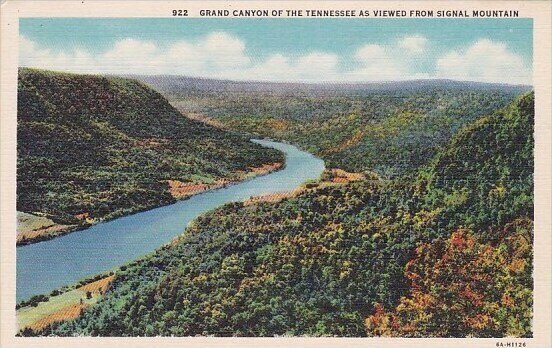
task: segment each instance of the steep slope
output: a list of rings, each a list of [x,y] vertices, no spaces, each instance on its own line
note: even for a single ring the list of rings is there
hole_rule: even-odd
[[[252,143],[245,137],[220,130],[185,118],[158,93],[138,81],[120,78],[66,74],[20,68],[18,90],[18,172],[17,207],[19,211],[43,214],[57,223],[77,226],[172,202],[175,198],[170,194],[168,180],[175,180],[183,184],[210,184],[239,179],[242,173],[264,164],[283,161],[283,157],[277,152]]]
[[[404,275],[409,281],[409,291],[397,304],[387,311],[382,304],[376,304],[374,313],[365,320],[368,335],[423,337],[428,336],[455,336],[496,337],[505,336],[532,337],[533,241],[533,182],[534,160],[533,153],[534,97],[530,93],[504,110],[479,120],[460,131],[450,143],[419,176],[418,187],[426,190],[424,207],[439,207],[439,225],[453,232],[450,236],[444,235],[436,240],[420,245],[404,269]]]
[[[233,111],[230,102],[216,108],[206,108],[204,114],[211,116],[218,116],[216,120],[229,128],[291,141],[322,157],[329,166],[355,172],[373,170],[386,177],[394,177],[415,171],[419,167],[427,163],[436,153],[463,125],[506,105],[515,98],[515,94],[506,91],[478,89],[457,89],[444,87],[410,91],[394,90],[359,96],[313,98],[297,98],[291,103],[283,103],[280,98],[272,97],[268,102],[248,101],[243,97],[239,98],[241,105]],[[287,115],[281,113],[281,108],[292,109]]]
[[[533,94],[528,94],[501,110],[462,129],[430,163],[414,175],[391,181],[367,180],[350,184],[309,189],[298,197],[285,199],[278,203],[230,204],[202,217],[177,241],[150,256],[122,267],[105,297],[76,320],[47,328],[40,334],[128,336],[177,335],[256,336],[289,335],[334,335],[353,336],[376,335],[416,336],[530,336],[532,308],[533,128],[534,117]]]

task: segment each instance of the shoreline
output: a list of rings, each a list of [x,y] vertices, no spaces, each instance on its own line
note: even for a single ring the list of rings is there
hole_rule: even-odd
[[[173,196],[173,200],[164,204],[158,204],[135,210],[129,213],[114,214],[105,218],[99,219],[91,223],[84,223],[80,225],[70,225],[65,229],[61,229],[55,233],[40,235],[34,238],[21,240],[16,242],[16,248],[22,247],[47,241],[75,232],[81,231],[102,223],[111,221],[123,217],[128,216],[177,203],[177,202],[186,200],[201,194],[221,189],[252,180],[257,177],[263,176],[285,169],[286,165],[285,158],[283,162],[276,162],[264,164],[262,167],[249,167],[250,171],[242,171],[244,178],[241,180],[234,180],[215,185],[202,190],[178,197]],[[261,172],[257,171],[261,168],[277,164],[277,163],[281,164],[272,169]],[[170,194],[171,189],[170,184],[168,190]],[[64,225],[57,224],[53,226],[62,226]],[[238,170],[235,174],[241,173]],[[204,186],[209,184],[200,184]],[[224,181],[225,179],[218,179]]]
[[[209,196],[213,194],[213,191],[224,188],[226,189],[221,191],[220,195],[226,195],[226,190],[230,190],[229,197],[233,197],[236,191],[235,187],[241,185],[246,184],[249,190],[258,186],[246,183],[249,181],[257,180],[264,176],[278,175],[278,178],[282,178],[282,175],[277,173],[285,172],[289,167],[294,168],[295,171],[297,166],[309,163],[313,170],[318,171],[320,166],[320,175],[322,175],[325,167],[322,160],[309,153],[305,153],[299,156],[300,160],[295,156],[290,157],[288,152],[295,153],[292,151],[296,151],[300,154],[304,152],[292,146],[282,146],[280,147],[270,141],[256,138],[258,139],[251,139],[252,141],[264,146],[277,149],[283,153],[282,160],[280,161],[271,161],[262,165],[254,167],[247,167],[247,171],[244,170],[240,171],[235,171],[232,176],[237,179],[241,179],[230,182],[223,186],[218,185],[207,190],[203,190],[199,193],[209,193]],[[262,195],[282,189],[279,185],[281,179],[276,179],[278,184],[274,188],[272,185],[270,179],[268,182],[262,181],[262,186],[250,193],[244,194],[240,194],[230,201],[234,202],[244,202],[254,197],[259,194],[253,192],[258,192]],[[101,273],[117,270],[120,266],[125,264],[127,262],[122,262],[115,265],[110,265],[110,267],[106,267],[96,272],[84,275],[81,277],[71,277],[75,280],[64,281],[65,284],[73,284],[89,277],[91,277]],[[302,172],[300,183],[295,184],[295,178],[290,184],[290,189],[296,187],[301,184],[314,180],[315,182],[321,178],[318,176],[314,177],[311,169],[306,171]],[[60,290],[66,286],[60,283],[55,286],[51,286],[47,289],[42,285],[43,291],[36,292],[34,296],[38,296],[50,293],[49,291]],[[171,211],[175,208],[169,208],[172,206],[186,202],[186,199],[191,198],[197,199],[196,195],[188,196],[180,200],[175,200],[174,204],[163,205],[158,208],[166,211],[167,207]],[[191,221],[188,221],[188,224],[181,229],[172,228],[173,232],[167,232],[174,236],[167,240],[165,244],[172,244],[174,237],[178,237],[185,229]],[[97,243],[104,244],[110,244],[112,247],[114,244],[120,244],[124,242],[114,240],[110,242],[105,242],[112,238],[117,240],[117,234],[112,231],[110,239],[99,239]],[[18,264],[28,257],[26,256],[33,254],[33,249],[18,249],[23,256],[20,261],[18,257]],[[33,297],[32,293],[26,294],[26,290],[20,294],[23,295],[18,303],[21,304]],[[74,256],[79,258],[82,260],[74,260],[78,264],[89,258],[88,255]],[[49,246],[45,244],[38,246],[37,252],[40,253],[45,248]],[[92,226],[95,228],[99,228],[102,232],[108,233],[105,227],[101,226]],[[95,238],[93,234],[87,234],[88,238],[92,238],[86,243],[93,242]],[[149,240],[151,238],[156,238],[155,235],[144,235],[145,240]],[[144,255],[149,254],[150,250],[146,250],[137,259],[139,259]],[[138,247],[147,249],[146,244],[141,243]],[[52,243],[65,243],[65,240],[59,240]],[[28,283],[31,284],[35,282],[30,277]],[[190,219],[185,215],[183,215],[184,220]],[[55,263],[57,262],[54,257],[51,262]],[[108,250],[110,249],[105,247],[100,250]],[[218,208],[214,206],[208,210]],[[143,233],[143,229],[139,229],[140,233]],[[32,273],[36,271],[30,271],[25,274]],[[80,239],[80,235],[74,238]],[[134,257],[126,261],[136,259]],[[44,272],[48,273],[48,270],[44,269]],[[219,185],[220,181],[215,183]],[[150,209],[150,211],[155,211],[154,209]],[[171,221],[175,222],[173,217]],[[98,254],[94,254],[96,258]],[[41,264],[45,264],[42,260]],[[41,266],[39,269],[45,267]],[[186,192],[190,192],[188,189]],[[144,213],[148,214],[150,213],[146,212]],[[160,245],[162,248],[164,245]],[[37,287],[35,290],[39,290]],[[221,200],[226,200],[226,198]]]
[[[305,184],[291,191],[273,195],[252,196],[243,201],[244,205],[264,203],[276,203],[282,199],[296,196],[311,190],[318,190],[329,186],[346,184],[359,181],[369,180],[365,174],[348,172],[343,170],[334,168],[325,170],[325,174],[314,182]],[[108,271],[84,278],[78,281],[60,288],[56,289],[50,294],[36,295],[29,299],[21,301],[17,304],[16,310],[18,314],[28,311],[34,311],[29,307],[35,307],[48,308],[50,300],[57,301],[58,296],[75,292],[88,285],[96,283],[110,278],[110,282],[116,279],[117,272],[129,264],[139,262],[147,257],[149,253],[137,259],[116,267]],[[256,177],[268,174],[281,169],[286,166],[280,166],[278,169],[248,178],[243,181],[233,182],[227,186],[233,185],[250,180]],[[183,235],[179,235],[159,248],[171,247]],[[71,320],[79,316],[75,315],[57,321]],[[25,327],[18,327],[18,334],[22,334]],[[217,190],[224,187],[218,187],[203,191],[204,192]],[[99,292],[95,298],[97,301],[104,294]],[[35,305],[30,304],[35,297]],[[43,321],[45,318],[41,318],[35,322]],[[182,199],[183,200],[192,197],[192,195]],[[85,296],[81,293],[81,297]],[[272,199],[277,197],[279,199]]]
[[[90,297],[80,289],[92,286],[87,284],[95,284],[103,282],[116,282],[118,272],[128,265],[145,259],[152,253],[159,249],[171,247],[175,241],[182,237],[183,233],[164,243],[161,247],[136,259],[126,262],[106,271],[92,275],[45,293],[33,296],[17,303],[18,329],[17,335],[25,336],[31,334],[33,330],[41,330],[45,325],[74,319],[81,314],[76,313],[77,309],[82,310],[100,299],[104,295],[103,291],[96,292]],[[200,194],[223,189],[283,170],[288,167],[287,153],[282,162],[266,163],[258,167],[248,167],[247,171],[233,173],[240,179],[226,182],[216,181],[207,189],[200,185],[199,186],[189,183],[187,188],[184,184],[184,189],[177,193],[192,193],[191,189],[201,189],[201,191],[175,199],[175,203],[186,200]],[[266,195],[250,196],[240,200],[244,205]],[[301,193],[312,184],[306,181],[299,187],[295,188],[293,192]],[[324,177],[325,168],[320,177],[313,180],[319,183]],[[29,317],[33,317],[41,313],[39,317],[30,321]],[[283,195],[288,194],[284,191]]]

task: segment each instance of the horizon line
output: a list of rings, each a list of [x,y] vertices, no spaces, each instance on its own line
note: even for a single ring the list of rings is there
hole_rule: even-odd
[[[523,84],[499,82],[488,82],[469,80],[462,80],[447,78],[425,78],[398,80],[360,81],[318,81],[314,82],[304,81],[289,81],[281,80],[277,81],[257,80],[244,80],[201,76],[197,76],[174,74],[149,74],[115,73],[90,73],[76,72],[61,70],[56,70],[25,66],[18,66],[18,70],[23,69],[35,70],[58,73],[86,76],[129,77],[167,77],[213,81],[236,83],[278,84],[317,85],[356,85],[404,83],[433,82],[452,82],[468,84],[498,85],[502,86],[521,87],[529,87],[534,88],[534,84]]]

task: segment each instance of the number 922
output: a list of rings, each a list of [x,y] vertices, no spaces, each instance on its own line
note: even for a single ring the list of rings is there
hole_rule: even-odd
[[[172,15],[175,16],[188,16],[188,10],[184,10],[180,9],[178,10],[174,9],[176,10],[172,10]]]

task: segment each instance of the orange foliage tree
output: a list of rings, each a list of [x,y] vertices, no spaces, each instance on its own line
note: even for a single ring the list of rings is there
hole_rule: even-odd
[[[366,319],[365,324],[368,336],[445,337],[499,337],[506,336],[531,337],[532,304],[532,242],[533,232],[532,221],[528,219],[517,219],[500,230],[495,240],[488,243],[480,242],[475,233],[467,229],[458,229],[446,240],[440,239],[432,243],[423,244],[416,249],[415,255],[406,267],[405,275],[410,281],[409,296],[402,297],[394,310],[386,311],[381,304],[376,304],[373,314]]]

